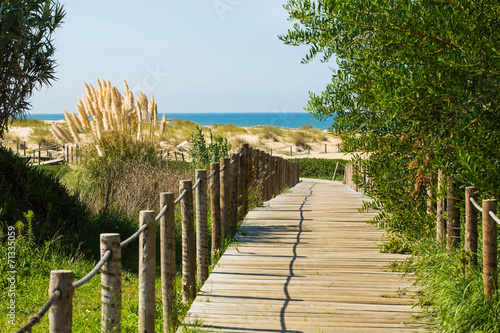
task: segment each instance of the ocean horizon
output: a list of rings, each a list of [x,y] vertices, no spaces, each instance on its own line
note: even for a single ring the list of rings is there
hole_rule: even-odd
[[[332,118],[321,122],[314,120],[311,114],[303,112],[270,112],[268,113],[165,113],[166,119],[177,119],[193,121],[201,125],[209,126],[216,124],[232,124],[243,127],[269,125],[274,126],[290,128],[299,128],[305,126],[313,126],[314,128],[327,129],[331,127],[333,123]],[[55,121],[64,119],[64,113],[56,113],[52,114],[29,114],[27,118],[32,118],[40,120]],[[162,119],[163,113],[158,113],[158,119]]]

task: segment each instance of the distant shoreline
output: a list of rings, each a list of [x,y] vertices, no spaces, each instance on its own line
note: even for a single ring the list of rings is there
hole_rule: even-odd
[[[328,129],[334,123],[331,119],[321,122],[312,119],[312,115],[305,112],[267,112],[257,113],[165,113],[166,119],[176,119],[192,121],[204,126],[210,126],[216,124],[233,124],[237,126],[246,127],[265,126],[267,125],[279,127],[296,129],[305,126],[312,126],[319,129]],[[52,114],[30,114],[26,117],[48,121],[56,121],[64,119],[64,114],[60,113]],[[162,119],[163,113],[158,113],[158,119]]]

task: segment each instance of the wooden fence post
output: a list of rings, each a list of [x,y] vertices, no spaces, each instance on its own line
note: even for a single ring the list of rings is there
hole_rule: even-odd
[[[240,159],[238,153],[233,153],[232,156],[231,173],[230,171],[231,177],[230,186],[231,190],[230,205],[230,229],[234,229],[237,227],[238,217],[238,195],[239,177]]]
[[[250,185],[250,184],[253,180],[254,176],[253,171],[253,151],[254,149],[247,144],[246,143],[247,151],[247,163],[246,167],[247,177],[247,190],[249,189]]]
[[[258,191],[258,187],[259,169],[259,151],[258,149],[254,149],[252,150],[253,156],[253,168],[252,172],[253,178],[252,177],[254,185],[256,191]]]
[[[460,214],[459,210],[457,206],[457,184],[454,176],[448,176],[448,187],[447,210],[447,250],[450,252],[452,248],[456,248],[460,243]]]
[[[101,332],[105,333],[110,332],[117,333],[121,332],[121,309],[122,305],[121,284],[121,255],[120,234],[114,233],[108,234],[100,234],[100,246],[101,258],[108,249],[112,252],[110,259],[102,266],[101,271]]]
[[[493,295],[498,285],[497,277],[497,227],[496,223],[490,215],[489,212],[496,213],[496,200],[483,200],[482,205],[483,245],[483,274],[484,292],[485,300],[489,300]]]
[[[470,200],[472,198],[476,200],[475,187],[466,187],[465,195],[466,205],[465,203],[466,224],[465,247],[467,261],[469,266],[477,266],[477,254],[478,242],[477,219],[477,210],[473,205]]]
[[[247,148],[244,146],[240,148],[241,159],[240,162],[240,181],[241,185],[240,188],[241,200],[241,204],[239,220],[243,219],[246,213],[247,201],[248,197],[247,190],[248,182],[247,163],[248,159]]]
[[[139,213],[139,226],[147,225],[146,229],[139,237],[139,301],[138,312],[139,318],[138,322],[139,332],[154,332],[155,322],[155,286],[156,264],[156,235],[155,212],[151,210],[146,210]]]
[[[297,185],[300,181],[300,162],[295,163],[297,164],[296,168],[297,168],[295,171],[295,185]]]
[[[187,303],[194,298],[196,293],[196,262],[195,251],[196,253],[195,242],[193,207],[192,182],[189,180],[184,180],[180,182],[180,194],[185,190],[187,191],[181,202],[182,230],[182,300],[185,305]]]
[[[170,333],[175,332],[177,325],[177,300],[175,284],[176,271],[175,262],[175,216],[174,193],[171,192],[167,193],[160,193],[160,212],[166,204],[167,210],[160,220],[160,231],[161,279],[162,291],[163,311],[164,333]]]
[[[263,191],[264,201],[266,201],[270,199],[269,189],[270,187],[270,155],[266,153],[264,153],[264,161],[263,166],[264,164],[263,177]]]
[[[430,186],[427,189],[427,194],[428,196],[426,204],[426,214],[429,215],[433,215],[435,211],[436,207],[436,205],[433,200],[433,199],[435,196],[434,187],[433,189],[432,185],[428,185]]]
[[[272,196],[276,196],[278,191],[277,188],[277,174],[276,170],[277,158],[276,156],[272,156],[271,161],[271,176],[272,192]]]
[[[220,177],[220,202],[222,234],[222,241],[228,236],[230,229],[229,225],[230,221],[230,179],[230,158],[221,158],[220,161],[221,169],[222,169]]]
[[[221,248],[221,240],[220,207],[220,175],[219,171],[220,167],[219,163],[210,163],[210,173],[215,172],[211,179],[210,185],[211,193],[211,217],[212,239],[211,250],[212,256],[212,260],[214,260],[217,253]]]
[[[200,183],[196,189],[196,239],[197,261],[198,272],[201,285],[205,282],[208,277],[209,271],[209,261],[208,238],[207,194],[207,179],[206,181],[207,171],[198,169],[196,172],[196,176],[197,182],[200,178]]]
[[[57,289],[61,293],[59,298],[54,302],[49,311],[50,333],[67,333],[72,332],[72,320],[73,298],[74,291],[73,284],[73,272],[66,270],[54,270],[50,272],[49,292],[48,290],[49,298]]]
[[[443,197],[445,193],[445,176],[442,170],[439,170],[438,175],[438,179],[437,202],[437,210],[436,212],[437,216],[436,231],[436,240],[441,243],[444,239],[446,230],[446,221],[445,216],[447,200]]]
[[[266,201],[265,194],[265,188],[266,184],[265,175],[266,170],[265,163],[265,152],[261,150],[259,152],[259,168],[257,180],[259,185],[259,191],[260,189],[259,197],[262,202]]]

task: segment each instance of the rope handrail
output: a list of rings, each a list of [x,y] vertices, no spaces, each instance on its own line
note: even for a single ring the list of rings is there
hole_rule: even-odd
[[[470,201],[477,210],[482,213],[483,212],[481,207],[478,204],[473,197],[470,197]]]
[[[169,206],[165,205],[157,216],[156,215],[155,222],[156,222],[165,214],[168,208],[168,207]]]
[[[112,252],[111,250],[107,250],[104,254],[101,259],[89,273],[85,276],[79,280],[73,283],[73,287],[74,289],[78,288],[86,283],[95,276],[106,262],[111,258]]]
[[[179,203],[180,202],[187,192],[186,188],[174,202],[174,205]]]
[[[489,214],[498,225],[500,225],[500,220],[495,214],[493,211],[489,211]]]
[[[207,180],[211,178],[216,174],[218,170],[214,170],[211,174],[206,177],[205,179],[207,179]]]
[[[219,170],[219,172],[222,172],[224,169],[225,171],[226,165],[223,165]]]
[[[200,185],[202,178],[198,178],[198,179],[194,185],[193,185],[192,189],[194,190]]]
[[[61,296],[61,292],[59,290],[55,290],[51,297],[49,299],[39,311],[34,315],[29,318],[27,324],[17,331],[16,333],[20,333],[31,332],[31,328],[38,323],[39,323],[42,318],[50,308],[57,299]]]
[[[137,239],[140,234],[147,229],[147,224],[145,224],[140,228],[131,236],[127,239],[120,243],[121,248],[123,248],[127,246],[131,243]]]

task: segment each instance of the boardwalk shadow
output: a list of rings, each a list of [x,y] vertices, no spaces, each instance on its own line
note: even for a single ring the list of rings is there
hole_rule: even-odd
[[[309,189],[309,193],[304,199],[299,209],[300,215],[299,230],[297,234],[296,241],[293,247],[293,257],[289,265],[289,274],[283,288],[286,298],[283,306],[280,312],[281,332],[288,332],[286,328],[286,323],[285,318],[286,310],[291,300],[288,288],[292,278],[295,277],[294,272],[294,264],[297,258],[299,257],[297,253],[297,248],[301,241],[301,235],[303,231],[304,216],[304,212],[303,207],[307,202],[308,198],[312,196],[313,192],[313,188],[315,185],[314,183]]]

